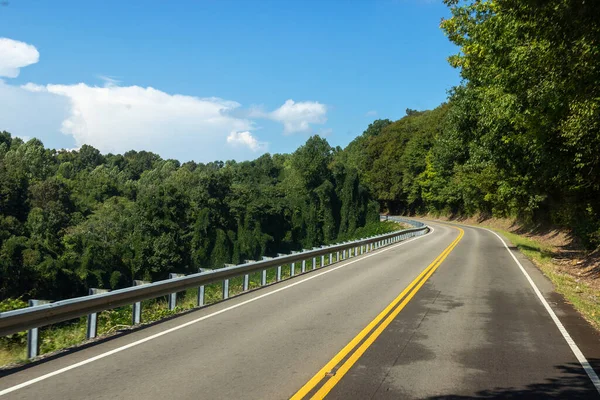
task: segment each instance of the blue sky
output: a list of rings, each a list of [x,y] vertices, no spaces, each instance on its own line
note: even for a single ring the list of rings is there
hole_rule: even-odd
[[[445,101],[448,89],[459,82],[458,72],[446,63],[447,56],[457,51],[439,29],[440,19],[449,13],[441,1],[411,0],[313,0],[299,1],[203,0],[191,2],[143,1],[47,1],[13,0],[0,10],[0,54],[0,127],[22,137],[39,137],[48,147],[75,148],[87,143],[106,151],[121,152],[131,149],[155,151],[165,158],[202,161],[218,159],[252,159],[264,152],[292,152],[312,134],[323,134],[332,145],[345,146],[376,118],[399,119],[407,108],[430,109]]]

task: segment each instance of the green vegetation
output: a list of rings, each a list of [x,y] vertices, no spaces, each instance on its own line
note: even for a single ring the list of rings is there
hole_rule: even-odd
[[[379,201],[383,209],[403,213],[435,213],[470,216],[478,213],[489,216],[516,218],[524,222],[547,223],[570,228],[585,246],[592,248],[600,245],[600,75],[600,2],[516,0],[465,1],[445,0],[453,15],[440,26],[460,51],[449,58],[451,64],[459,69],[464,82],[451,90],[448,102],[431,111],[419,112],[410,109],[400,121],[378,120],[336,157],[340,161],[358,169],[361,180]]]
[[[77,151],[47,150],[37,138],[26,142],[3,131],[0,138],[0,300],[8,298],[32,298],[57,300],[86,294],[91,287],[114,289],[129,286],[135,278],[154,281],[167,278],[169,273],[194,273],[201,267],[220,268],[225,263],[235,263],[347,239],[370,222],[378,221],[378,209],[359,180],[356,170],[333,160],[338,151],[317,135],[311,138],[293,154],[273,155],[265,154],[256,160],[247,162],[180,163],[174,160],[163,160],[154,153],[129,151],[123,155],[103,154],[87,144]]]

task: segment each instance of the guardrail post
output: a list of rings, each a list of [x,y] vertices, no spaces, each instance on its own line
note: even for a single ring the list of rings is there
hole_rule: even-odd
[[[266,285],[267,279],[267,270],[263,270],[262,273],[262,284],[263,286]],[[266,260],[273,259],[273,257],[262,256],[262,260]]]
[[[27,358],[29,359],[37,357],[39,354],[40,343],[39,338],[39,327],[28,330],[27,337]],[[29,307],[32,307],[44,304],[51,303],[47,300],[42,300],[32,299],[28,301]]]
[[[137,302],[133,304],[132,311],[132,324],[135,325],[140,324],[141,320],[141,313],[142,309],[141,302]],[[138,286],[147,284],[151,283],[148,281],[138,280],[134,280],[133,282],[133,286]]]
[[[229,298],[229,279],[224,279],[222,285],[222,299],[224,300]],[[237,265],[235,264],[229,264],[225,263],[227,264],[224,264],[225,269],[227,267],[234,267]]]
[[[87,321],[86,338],[89,339],[95,338],[97,335],[97,313],[88,314]],[[89,288],[89,295],[94,295],[108,292],[111,290],[105,289],[93,288]]]
[[[197,306],[200,307],[204,306],[205,300],[205,289],[204,285],[202,285],[198,287],[197,300]],[[199,268],[199,272],[201,273],[209,271],[211,269],[205,268]]]
[[[203,285],[199,287],[198,286],[197,303],[198,307],[200,307],[204,306],[205,298],[205,286]]]
[[[333,253],[329,253],[329,264],[332,264],[333,262]]]
[[[175,292],[168,295],[168,307],[169,311],[173,311],[174,310],[176,306],[177,296],[177,292]],[[169,273],[169,279],[185,276],[185,274]]]
[[[282,267],[280,264],[278,267],[277,265],[276,276],[276,280],[277,282],[281,281],[282,277]],[[280,257],[284,256],[287,254],[281,253],[277,253],[277,256]]]
[[[315,257],[313,257],[313,263],[312,268],[314,271],[317,267],[316,268],[317,262],[317,258]],[[313,247],[313,250],[317,250],[320,248],[318,247]]]
[[[303,258],[301,267],[301,271],[303,274],[306,270],[306,259],[304,259]],[[304,249],[303,248],[303,252],[309,250]]]
[[[290,265],[290,277],[296,276],[295,275],[295,262],[292,262]],[[297,251],[291,251],[291,254],[296,254],[299,252]]]

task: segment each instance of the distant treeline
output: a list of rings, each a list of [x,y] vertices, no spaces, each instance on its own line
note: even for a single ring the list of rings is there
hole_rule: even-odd
[[[454,15],[440,25],[453,43],[460,47],[460,53],[449,58],[450,63],[461,70],[463,83],[452,90],[447,103],[432,111],[420,112],[407,109],[407,116],[396,122],[377,120],[340,155],[344,164],[358,169],[364,182],[384,207],[397,212],[435,212],[471,215],[477,213],[493,216],[516,217],[526,222],[555,224],[571,228],[586,246],[593,248],[600,244],[600,1],[542,0],[513,0],[467,1],[445,0]]]
[[[25,142],[2,131],[0,139],[0,299],[22,297],[57,299],[86,294],[89,287],[117,288],[131,285],[133,279],[157,280],[166,278],[169,272],[188,273],[197,272],[200,267],[222,267],[224,263],[237,263],[267,255],[307,248],[344,239],[361,230],[366,235],[364,226],[378,221],[378,205],[359,182],[357,171],[334,160],[338,152],[319,136],[312,137],[293,154],[273,155],[266,154],[251,162],[180,163],[174,160],[164,160],[154,153],[130,151],[122,155],[104,154],[86,144],[77,151],[47,150],[37,138]]]

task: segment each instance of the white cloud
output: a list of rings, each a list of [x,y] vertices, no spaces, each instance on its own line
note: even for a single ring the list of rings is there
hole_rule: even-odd
[[[227,138],[227,142],[234,146],[244,146],[255,152],[266,148],[266,144],[258,141],[249,131],[238,132],[232,131]]]
[[[255,152],[266,151],[268,143],[260,141],[251,131],[258,129],[253,119],[260,118],[281,122],[287,135],[296,132],[313,132],[313,124],[324,124],[327,120],[327,106],[315,101],[295,102],[290,99],[274,111],[266,112],[259,109],[244,110],[239,103],[215,97],[204,98],[178,94],[171,94],[150,87],[130,86],[119,86],[120,81],[114,77],[98,75],[104,86],[91,86],[84,83],[64,85],[60,84],[39,85],[31,82],[21,86],[11,85],[0,79],[0,129],[5,129],[21,137],[35,137],[43,140],[48,147],[72,149],[87,144],[94,146],[103,152],[123,153],[129,150],[148,150],[159,154],[164,158],[175,158],[181,160],[211,161],[217,159],[247,159],[256,156]],[[39,62],[39,54],[36,48],[29,44],[6,38],[0,38],[0,77],[18,77],[21,68]],[[320,134],[327,135],[331,133],[331,129],[321,129]]]
[[[324,124],[327,120],[326,114],[328,108],[322,103],[310,101],[302,102],[295,102],[290,98],[279,108],[269,113],[262,114],[262,116],[279,122],[283,123],[284,127],[284,133],[290,134],[297,132],[308,132],[312,130],[310,124]],[[259,110],[254,110],[253,113],[256,116],[261,116],[261,114]]]
[[[377,111],[373,110],[369,111],[364,115],[369,116],[375,116],[377,115]]]
[[[47,145],[58,148],[74,146],[73,137],[60,134],[60,128],[63,120],[69,116],[70,108],[68,98],[45,92],[32,92],[15,85],[10,85],[0,80],[0,131],[5,130],[16,136],[25,137],[35,137],[42,140]]]
[[[13,78],[17,77],[20,72],[20,68],[39,62],[39,53],[35,47],[26,43],[6,38],[0,38],[0,76],[4,77]]]
[[[121,81],[113,77],[101,75],[98,75],[98,78],[102,80],[104,82],[104,86],[107,87],[117,86]]]
[[[249,131],[254,127],[254,123],[248,119],[233,117],[229,113],[240,106],[237,102],[224,100],[219,98],[201,98],[176,94],[172,95],[150,87],[129,86],[123,87],[112,85],[101,87],[89,86],[83,83],[72,85],[50,85],[42,86],[29,83],[20,87],[25,91],[32,93],[42,93],[51,94],[67,99],[70,106],[68,115],[62,122],[60,130],[74,138],[76,148],[88,143],[104,152],[116,152],[121,153],[132,149],[153,151],[165,157],[206,161],[220,157],[224,159],[249,157],[248,149],[255,151],[260,148],[259,141],[254,149],[248,145],[235,151],[220,152],[227,140],[228,133]]]

